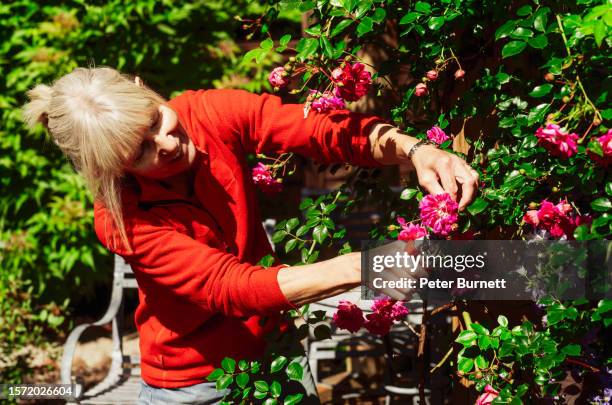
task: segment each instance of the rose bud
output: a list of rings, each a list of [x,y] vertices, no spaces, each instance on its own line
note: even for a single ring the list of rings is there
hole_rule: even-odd
[[[428,79],[433,81],[437,79],[438,77],[438,72],[435,70],[431,70],[427,72],[426,71],[426,76]]]

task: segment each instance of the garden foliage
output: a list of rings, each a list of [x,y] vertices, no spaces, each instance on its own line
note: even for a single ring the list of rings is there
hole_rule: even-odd
[[[384,214],[370,237],[410,239],[427,232],[431,238],[469,239],[476,238],[526,239],[537,238],[568,239],[609,239],[612,234],[612,185],[609,167],[612,162],[612,109],[609,104],[612,9],[610,2],[582,0],[567,2],[545,1],[380,1],[332,0],[312,1],[268,1],[270,7],[253,30],[262,34],[261,46],[246,53],[245,60],[262,61],[280,52],[291,56],[288,63],[271,71],[269,81],[278,90],[301,95],[306,103],[305,116],[312,109],[332,110],[361,98],[367,91],[371,76],[362,69],[367,64],[375,82],[368,101],[381,114],[411,135],[435,141],[441,148],[460,155],[481,175],[480,196],[457,219],[456,208],[443,197],[428,196],[412,183],[397,197],[375,172],[359,171],[339,190],[315,200],[306,198],[300,207],[304,215],[281,222],[273,238],[286,252],[299,251],[299,262],[311,263],[323,247],[342,246],[341,252],[352,248],[343,242],[346,234],[334,221],[337,212],[346,213],[364,203],[375,204]],[[497,326],[470,321],[468,304],[456,302],[465,312],[464,330],[457,338],[452,361],[457,381],[483,392],[480,401],[515,403],[561,399],[561,382],[572,369],[583,377],[589,372],[602,388],[610,384],[610,348],[604,344],[612,321],[611,300],[562,302],[550,296],[538,302],[539,321],[510,325],[507,317],[500,313]],[[267,33],[267,27],[281,11],[296,9],[309,14],[307,28],[294,47],[286,46],[293,38],[288,33],[275,37]],[[449,211],[445,222],[434,221],[436,200]],[[233,389],[232,398],[240,398],[241,389]],[[278,172],[279,159],[268,166]],[[277,396],[271,395],[265,403],[275,403]]]
[[[18,114],[27,89],[40,82],[48,82],[80,65],[107,65],[142,75],[149,84],[166,96],[188,87],[241,86],[255,91],[285,88],[315,110],[334,109],[362,98],[373,80],[367,99],[374,111],[415,137],[435,139],[440,147],[464,157],[479,173],[482,182],[479,195],[444,236],[425,228],[407,230],[406,222],[418,222],[419,204],[427,196],[414,179],[398,196],[382,181],[378,171],[358,170],[343,187],[328,195],[303,200],[299,208],[305,215],[281,221],[273,239],[287,253],[296,253],[299,264],[315,262],[323,248],[336,247],[343,253],[352,249],[336,219],[363,204],[375,204],[382,214],[370,237],[381,239],[427,231],[431,237],[521,239],[537,235],[559,239],[609,239],[612,234],[612,184],[609,168],[612,152],[609,102],[612,7],[608,1],[515,1],[437,0],[433,1],[271,0],[256,6],[240,1],[83,1],[39,2],[20,0],[0,5],[0,32],[4,41],[0,49],[2,125],[0,134],[2,193],[0,197],[0,297],[1,356],[35,340],[16,325],[29,325],[37,336],[62,324],[65,297],[110,274],[102,272],[108,263],[92,232],[91,202],[78,177],[40,130],[35,133],[26,132]],[[601,342],[612,323],[610,301],[560,302],[552,297],[540,303],[546,322],[513,324],[501,313],[495,326],[466,321],[451,359],[456,374],[474,382],[474,389],[500,401],[518,403],[559,396],[559,381],[569,369],[606,379],[611,353]],[[267,360],[261,363],[227,359],[210,378],[221,388],[231,388],[230,401],[258,399],[267,404],[300,402],[297,393],[285,399],[284,383],[300,378],[303,371],[287,352],[271,351]],[[234,14],[243,15],[242,28],[262,42],[240,59],[232,40],[240,28]],[[323,315],[305,309],[291,313],[307,322],[296,334],[305,337],[309,323],[317,323],[316,336],[328,337],[328,330],[319,324]],[[308,13],[306,32],[278,32],[279,19]],[[281,157],[266,166],[277,176],[288,159]],[[280,60],[289,61],[265,83],[261,82]],[[259,165],[261,181],[278,188]],[[247,71],[255,80],[243,79]],[[8,376],[17,382],[19,373]]]
[[[41,125],[33,134],[27,131],[21,119],[20,108],[26,100],[25,92],[39,83],[49,83],[78,66],[108,66],[142,76],[147,83],[167,98],[183,90],[221,86],[243,87],[252,91],[272,90],[264,79],[267,63],[239,65],[240,49],[234,40],[238,37],[244,39],[239,22],[233,17],[239,13],[258,13],[261,7],[238,0],[198,1],[180,2],[149,0],[127,1],[46,1],[16,0],[0,4],[0,106],[1,110],[0,143],[0,325],[0,380],[20,382],[28,364],[27,346],[39,346],[42,341],[67,328],[68,298],[81,302],[92,295],[94,284],[110,280],[112,263],[108,254],[98,242],[93,231],[92,201],[81,180],[60,152],[46,136]]]

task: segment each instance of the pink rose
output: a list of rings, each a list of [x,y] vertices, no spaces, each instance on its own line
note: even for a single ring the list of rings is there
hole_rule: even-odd
[[[524,221],[529,224],[534,226],[538,226],[539,224],[538,211],[536,210],[530,210],[525,213],[525,214],[523,218]]]
[[[575,218],[571,216],[573,209],[571,205],[565,200],[561,200],[556,205],[545,199],[542,201],[538,210],[530,210],[525,213],[523,220],[528,224],[532,225],[534,229],[543,229],[549,233],[553,238],[560,238],[565,237],[569,239],[573,239],[573,233],[576,227],[581,224],[589,221],[589,216],[583,216]]]
[[[260,162],[252,169],[252,177],[254,182],[264,193],[269,194],[276,194],[282,190],[282,183],[277,179],[273,178],[267,166]]]
[[[384,297],[375,300],[371,307],[372,311],[390,319],[392,322],[401,320],[405,318],[408,314],[408,309],[404,306],[403,302],[399,301],[392,300],[388,297]]]
[[[423,225],[432,228],[434,233],[439,235],[446,236],[450,234],[457,226],[458,214],[458,203],[452,200],[448,193],[435,194],[437,195],[430,194],[425,196],[419,203],[420,215]]]
[[[438,78],[438,71],[434,70],[431,70],[425,73],[426,76],[429,80],[434,81]]]
[[[422,83],[420,83],[416,85],[415,89],[415,93],[414,93],[417,97],[421,97],[427,94],[428,94],[428,90],[426,84]]]
[[[605,134],[595,139],[601,146],[603,156],[598,155],[589,149],[587,149],[587,153],[590,158],[598,164],[604,167],[607,167],[612,164],[612,129],[609,129],[606,134]]]
[[[345,329],[353,333],[358,331],[363,326],[365,321],[364,319],[362,310],[356,305],[348,301],[344,300],[340,301],[336,312],[333,316],[333,320],[338,328]]]
[[[269,74],[268,79],[271,85],[275,88],[280,88],[284,87],[289,83],[288,76],[287,72],[285,71],[284,67],[280,66],[282,67],[277,67]]]
[[[440,127],[436,126],[434,126],[426,132],[427,136],[428,139],[438,144],[441,144],[450,138]]]
[[[319,92],[315,90],[310,90],[309,100],[311,100],[311,108],[318,112],[327,112],[333,110],[337,110],[346,108],[344,100],[338,97],[334,96],[331,92],[327,91],[323,93]]]
[[[535,134],[538,139],[538,143],[548,150],[551,155],[563,158],[568,158],[574,155],[577,151],[577,146],[576,142],[579,138],[577,134],[573,133],[570,134],[565,131],[555,124],[547,124],[545,128],[540,127]]]
[[[397,220],[400,225],[402,229],[398,236],[398,240],[406,241],[409,240],[419,240],[425,238],[427,235],[427,229],[421,226],[412,224],[413,223],[407,224],[404,218],[398,216]]]
[[[461,69],[458,69],[454,74],[455,79],[462,79],[465,75],[465,71]]]
[[[368,91],[372,81],[370,72],[366,71],[364,65],[360,63],[348,64],[350,63],[343,63],[343,65],[333,70],[331,77],[336,86],[335,91],[335,95],[345,100],[352,101],[356,101],[365,95]]]
[[[365,321],[364,326],[369,332],[381,336],[383,336],[389,333],[390,329],[393,324],[393,320],[389,317],[382,314],[378,312],[375,312],[370,314],[366,315],[367,320]]]
[[[479,396],[475,404],[476,405],[490,405],[494,399],[498,397],[499,396],[499,392],[492,387],[492,386],[488,384],[485,388],[483,393]]]

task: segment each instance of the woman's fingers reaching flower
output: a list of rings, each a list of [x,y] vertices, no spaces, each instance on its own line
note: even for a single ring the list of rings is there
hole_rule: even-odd
[[[455,202],[460,194],[459,209],[460,211],[464,210],[475,197],[478,186],[479,175],[461,158],[451,153],[426,145],[415,152],[412,157],[412,162],[416,170],[420,186],[425,188],[428,193],[433,194],[448,193]]]

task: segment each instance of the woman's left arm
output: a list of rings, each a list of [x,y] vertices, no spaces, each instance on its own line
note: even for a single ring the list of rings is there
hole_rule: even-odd
[[[478,188],[479,174],[458,156],[429,145],[419,146],[414,152],[411,158],[407,156],[419,139],[407,135],[397,128],[385,123],[375,123],[370,131],[369,140],[372,156],[378,162],[384,165],[405,164],[412,164],[416,171],[420,185],[432,194],[448,192],[455,201],[460,192],[459,210],[463,210],[473,199]]]

